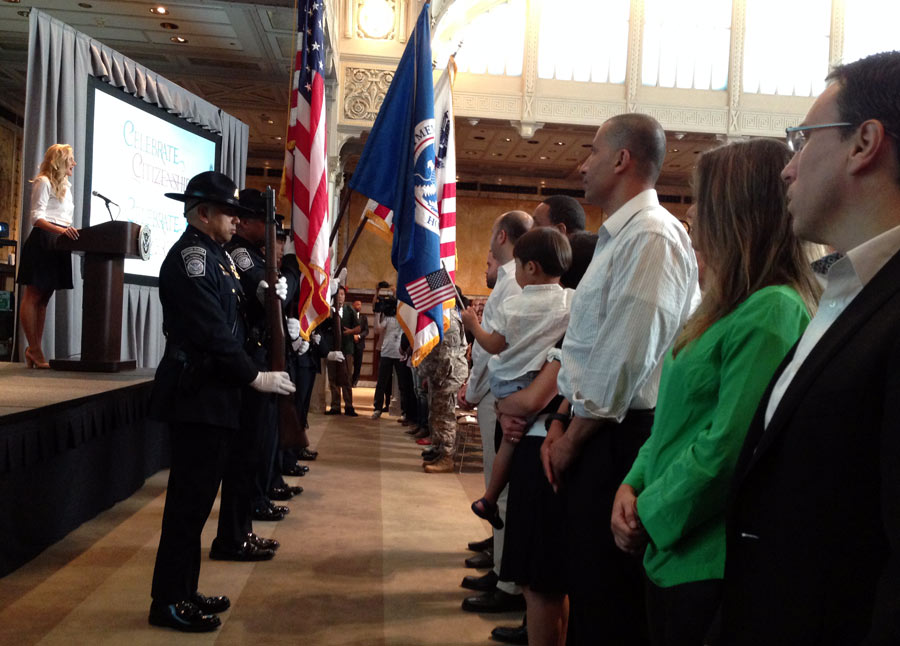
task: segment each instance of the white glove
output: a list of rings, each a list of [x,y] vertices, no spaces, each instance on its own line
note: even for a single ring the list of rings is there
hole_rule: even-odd
[[[282,301],[286,301],[287,291],[287,282],[285,277],[281,277],[276,281],[275,288],[276,296]],[[269,287],[268,283],[264,280],[261,280],[258,285],[256,292],[258,300],[263,304],[265,304],[266,291]]]
[[[287,238],[284,245],[284,252],[283,250],[284,255],[291,255],[296,253],[293,240],[293,236],[289,230]]]
[[[300,335],[300,324],[298,319],[294,318],[287,318],[286,323],[287,331],[290,338],[293,341],[297,340]]]
[[[308,350],[310,346],[309,342],[301,338],[298,338],[292,342],[292,347],[294,351],[301,355],[305,354]]]
[[[294,393],[296,389],[289,376],[286,372],[280,371],[271,371],[265,372],[261,371],[249,386],[260,392],[284,395]]]
[[[344,361],[345,358],[344,355],[341,351],[331,351],[327,356],[327,360],[330,361],[337,362]]]
[[[346,285],[347,272],[347,268],[345,266],[337,276],[333,277],[329,283],[329,299],[333,298],[338,290],[339,285]]]
[[[321,336],[317,333],[315,333],[311,335],[311,339],[313,343],[317,344],[317,345],[321,343]]]

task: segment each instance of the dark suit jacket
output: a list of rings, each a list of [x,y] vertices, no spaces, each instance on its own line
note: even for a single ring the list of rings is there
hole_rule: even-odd
[[[809,355],[785,393],[767,430],[762,427],[771,388],[793,355],[792,351],[773,379],[752,423],[736,472],[728,518],[724,613],[725,644],[752,645],[807,645],[900,644],[900,380],[900,256],[896,254],[846,308]]]

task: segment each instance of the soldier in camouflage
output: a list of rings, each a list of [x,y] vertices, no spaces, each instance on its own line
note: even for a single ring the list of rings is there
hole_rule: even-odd
[[[427,381],[428,395],[429,424],[431,431],[431,447],[423,456],[425,460],[423,467],[426,473],[449,473],[453,471],[453,453],[455,444],[457,424],[455,414],[456,393],[467,378],[468,366],[465,356],[466,350],[466,342],[458,312],[455,308],[450,313],[450,327],[444,333],[442,342],[433,349],[420,364],[419,371],[421,378]]]

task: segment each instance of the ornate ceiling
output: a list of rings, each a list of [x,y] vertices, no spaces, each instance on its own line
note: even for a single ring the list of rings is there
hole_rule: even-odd
[[[29,3],[116,49],[241,119],[250,126],[248,174],[270,177],[280,176],[289,96],[290,65],[293,48],[293,0],[260,0],[248,2],[203,0],[169,2],[166,16],[150,12],[156,4],[134,0],[38,0]],[[457,118],[458,171],[461,181],[485,184],[550,185],[561,188],[580,189],[577,168],[587,155],[596,126],[551,124],[536,128],[532,136],[523,137],[509,119]],[[24,111],[29,7],[22,2],[0,1],[0,113],[19,122]],[[713,135],[672,132],[662,183],[685,188],[696,154],[718,143]],[[385,89],[377,89],[367,105],[341,109],[359,110],[360,126],[372,119]],[[327,2],[333,22],[345,21],[357,3],[353,0]],[[397,52],[375,43],[367,53],[383,67],[393,67]],[[363,138],[353,136],[344,147],[347,171],[354,167]],[[404,7],[396,20],[403,39],[402,21],[415,19],[416,6]],[[352,64],[361,57],[348,50],[344,57]],[[350,93],[331,92],[336,101]],[[348,37],[343,26],[338,39]],[[355,80],[344,77],[345,85]],[[187,42],[172,42],[179,37]]]

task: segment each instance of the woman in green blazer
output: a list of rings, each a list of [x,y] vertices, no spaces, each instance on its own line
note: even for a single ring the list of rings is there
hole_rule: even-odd
[[[728,145],[702,155],[695,176],[696,210],[692,238],[701,266],[702,302],[689,320],[664,363],[653,429],[616,495],[610,525],[621,550],[642,554],[648,581],[647,601],[653,646],[702,645],[720,603],[725,560],[725,507],[728,489],[749,424],[771,376],[808,324],[819,290],[800,241],[793,235],[780,173],[791,155],[781,142],[760,139]]]

